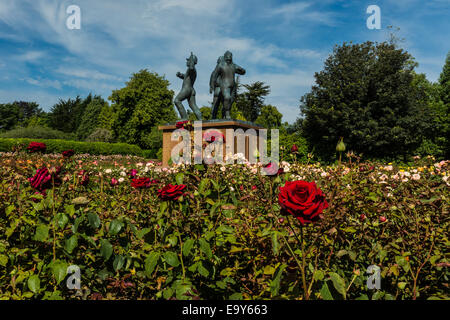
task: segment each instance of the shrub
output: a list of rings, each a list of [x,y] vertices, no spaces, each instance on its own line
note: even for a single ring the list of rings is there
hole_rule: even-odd
[[[138,146],[121,143],[88,142],[73,141],[53,139],[41,139],[35,142],[45,143],[47,147],[47,153],[61,153],[64,151],[71,149],[75,151],[75,153],[81,154],[102,155],[110,155],[117,154],[142,156],[142,151]],[[33,139],[10,139],[0,138],[0,152],[8,152],[18,150],[25,150],[26,148]]]
[[[0,134],[0,138],[20,138],[41,139],[53,139],[72,140],[76,139],[75,134],[67,133],[57,130],[46,127],[38,126],[33,126],[25,128],[21,127],[8,131],[4,133]]]
[[[114,141],[112,133],[110,130],[102,128],[97,128],[87,137],[86,141],[89,142],[108,142],[110,143]]]

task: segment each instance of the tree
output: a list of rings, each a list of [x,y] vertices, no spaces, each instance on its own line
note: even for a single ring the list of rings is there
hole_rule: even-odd
[[[446,61],[439,79],[441,101],[443,102],[444,106],[441,110],[442,110],[441,116],[442,128],[442,146],[444,147],[446,160],[450,158],[450,117],[449,113],[450,105],[450,52],[446,56]]]
[[[124,88],[118,90],[114,90],[109,98],[112,102],[114,117],[113,131],[115,136],[119,141],[138,145],[143,148],[150,148],[150,136],[152,128],[160,124],[175,121],[177,117],[172,103],[174,92],[168,89],[169,83],[168,81],[156,73],[152,73],[146,70],[142,70],[137,73],[134,73]]]
[[[60,99],[51,109],[49,117],[49,123],[51,128],[62,131],[67,133],[72,132],[76,132],[77,126],[76,120],[77,118],[75,115],[82,101],[82,99],[78,96],[74,99],[70,98],[66,100]]]
[[[16,102],[4,104],[0,104],[0,130],[11,130],[16,126],[27,127],[32,120],[37,117],[45,116],[45,112],[41,110],[36,102],[14,101]]]
[[[59,102],[52,107],[49,116],[49,123],[50,127],[64,132],[71,133],[69,132],[76,133],[79,126],[85,110],[87,106],[92,100],[92,94],[90,94],[83,100],[79,95],[74,99],[70,98],[66,100],[60,99]]]
[[[256,119],[255,123],[263,126],[268,129],[274,128],[278,128],[282,125],[281,118],[282,120],[282,115],[275,106],[269,105],[264,105],[261,110],[261,112],[257,119]]]
[[[85,140],[95,129],[99,127],[100,120],[99,116],[103,108],[107,106],[107,102],[99,96],[94,96],[96,97],[91,98],[89,103],[86,107],[77,130],[77,135],[80,140]]]
[[[109,130],[111,130],[114,122],[114,115],[113,108],[106,102],[105,102],[98,116],[98,126],[99,128],[103,128]]]
[[[310,92],[302,97],[300,109],[304,117],[302,124],[304,135],[319,154],[328,159],[334,154],[337,141],[343,136],[348,149],[372,157],[394,157],[398,155],[406,156],[420,145],[430,117],[426,107],[418,102],[416,98],[422,89],[412,90],[413,72],[416,64],[409,53],[387,42],[379,43],[366,42],[362,44],[345,44],[335,47],[333,53],[327,59],[323,70],[315,74],[315,84]]]
[[[270,87],[262,82],[258,81],[249,85],[242,85],[247,91],[242,93],[238,93],[236,101],[237,106],[238,110],[242,112],[243,116],[249,121],[254,122],[258,117],[261,111],[264,101],[265,97],[270,93]],[[241,85],[239,83],[238,88],[238,92],[239,90]]]

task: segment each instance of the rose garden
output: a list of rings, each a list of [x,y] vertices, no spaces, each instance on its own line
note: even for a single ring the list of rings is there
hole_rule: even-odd
[[[1,157],[0,212],[0,298],[5,299],[356,299],[443,299],[448,289],[448,245],[449,161],[436,162],[432,157],[416,159],[414,165],[402,167],[376,162],[362,162],[350,154],[338,165],[327,166],[316,163],[281,162],[274,175],[261,175],[262,164],[202,165],[162,167],[158,163],[131,156],[88,156],[68,150],[61,154],[42,154],[45,144],[31,143],[27,151],[3,153]],[[80,289],[67,289],[68,269],[72,264],[80,268]],[[368,288],[367,281],[371,274],[366,271],[370,265],[380,266],[380,289]]]

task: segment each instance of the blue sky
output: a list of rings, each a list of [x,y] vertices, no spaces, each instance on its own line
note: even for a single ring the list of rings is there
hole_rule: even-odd
[[[181,80],[175,77],[177,71],[185,72],[185,60],[192,50],[198,57],[196,90],[198,106],[210,105],[208,82],[218,56],[229,50],[233,52],[234,61],[246,69],[248,73],[240,79],[243,84],[262,80],[272,87],[266,102],[275,105],[283,114],[283,121],[293,122],[299,115],[299,98],[309,90],[314,81],[314,73],[322,69],[324,60],[332,51],[334,45],[344,42],[385,41],[388,36],[387,26],[392,25],[400,28],[398,36],[405,39],[400,45],[410,52],[419,64],[417,71],[425,74],[429,80],[436,81],[442,69],[446,55],[450,48],[450,0],[380,0],[362,1],[342,0],[328,1],[212,0],[13,0],[0,0],[0,104],[16,100],[35,101],[46,111],[59,99],[86,95],[90,92],[108,98],[112,90],[121,88],[133,73],[145,68],[166,76],[176,94],[181,89]],[[366,27],[367,7],[375,4],[381,8],[381,30],[370,30]],[[81,8],[81,30],[70,30],[66,27],[67,7],[73,4]]]

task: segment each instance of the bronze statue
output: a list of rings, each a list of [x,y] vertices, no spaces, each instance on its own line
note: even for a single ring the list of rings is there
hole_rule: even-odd
[[[185,74],[179,72],[175,75],[183,80],[182,88],[178,95],[175,98],[174,102],[177,108],[182,119],[187,119],[187,113],[181,102],[188,98],[188,103],[190,107],[193,111],[198,120],[202,120],[202,115],[196,103],[195,97],[196,93],[193,87],[196,80],[197,74],[195,67],[197,63],[197,58],[191,51],[191,56],[187,60],[187,70]]]
[[[231,115],[230,113],[232,104],[235,100],[237,91],[235,76],[236,73],[242,75],[246,73],[245,69],[233,63],[232,58],[232,53],[228,51],[223,55],[225,56],[219,58],[215,69],[211,75],[210,82],[210,93],[214,93],[212,108],[212,119],[216,119],[219,105],[221,101],[223,105],[222,118],[231,119]]]

